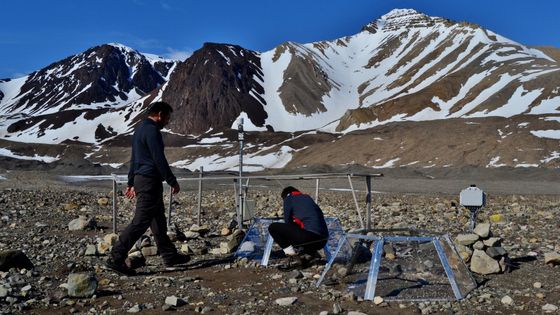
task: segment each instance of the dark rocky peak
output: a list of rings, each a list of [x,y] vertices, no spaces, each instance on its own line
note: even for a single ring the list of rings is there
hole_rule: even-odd
[[[205,43],[202,48],[196,51],[186,61],[179,63],[171,75],[169,82],[161,98],[176,108],[170,127],[174,131],[185,134],[200,134],[206,132],[209,128],[218,129],[229,128],[241,112],[245,112],[256,126],[262,126],[267,116],[263,108],[264,100],[259,97],[264,91],[260,83],[263,80],[259,54],[236,45],[209,43]]]
[[[126,46],[115,44],[106,44],[91,48],[84,52],[59,61],[31,74],[26,82],[22,87],[20,93],[21,98],[10,107],[15,110],[21,110],[31,113],[36,113],[63,110],[78,104],[104,103],[108,106],[128,101],[131,95],[136,96],[141,96],[146,94],[163,84],[165,81],[164,77],[172,66],[164,66],[161,73],[154,68],[144,55]]]
[[[371,33],[375,33],[379,30],[389,31],[404,28],[429,27],[439,23],[451,24],[452,22],[446,19],[438,17],[432,17],[412,9],[394,9],[389,12],[378,19],[370,23],[362,28],[362,31],[367,31]]]

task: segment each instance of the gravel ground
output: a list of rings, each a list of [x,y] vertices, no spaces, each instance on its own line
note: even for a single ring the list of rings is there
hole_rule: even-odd
[[[492,225],[493,234],[503,238],[503,246],[516,267],[511,273],[474,276],[479,286],[461,301],[426,302],[383,302],[376,304],[353,294],[341,283],[315,287],[315,280],[324,268],[321,264],[296,272],[280,272],[276,267],[278,260],[265,269],[251,261],[234,259],[218,250],[232,237],[224,230],[234,216],[235,201],[231,183],[206,183],[202,203],[202,229],[195,227],[197,201],[194,183],[184,183],[184,189],[174,201],[174,224],[191,239],[175,243],[179,249],[187,243],[193,260],[182,270],[166,271],[157,255],[147,257],[147,266],[140,268],[138,276],[126,277],[103,270],[104,255],[85,256],[88,245],[97,245],[111,230],[111,188],[109,182],[92,182],[65,184],[52,175],[27,172],[10,172],[1,175],[8,179],[0,181],[0,251],[22,250],[36,266],[32,271],[13,269],[0,273],[0,297],[4,286],[6,295],[0,298],[0,313],[58,314],[63,313],[119,313],[136,312],[156,314],[172,310],[189,313],[228,314],[318,314],[322,312],[346,314],[352,311],[373,314],[447,313],[452,314],[539,314],[560,305],[560,267],[544,263],[544,253],[560,252],[559,230],[560,196],[549,191],[534,191],[530,194],[506,193],[508,187],[485,189],[490,192],[486,207],[480,213],[478,222],[487,222],[492,214],[501,214],[502,220]],[[418,187],[434,181],[428,178],[423,182],[410,186],[407,179],[389,180],[396,189],[376,189],[383,192],[374,194],[372,220],[376,229],[407,228],[430,231],[435,234],[449,233],[453,237],[468,230],[468,211],[457,206],[459,192],[448,187],[442,191],[423,189],[403,191],[404,187]],[[351,193],[326,189],[347,187],[347,181],[339,180],[331,184],[321,181],[320,203],[327,216],[337,216],[347,230],[360,227]],[[282,185],[293,184],[314,195],[314,182],[294,183],[284,181],[261,183],[250,190],[248,197],[255,201],[258,216],[276,215],[281,208],[279,192]],[[70,298],[64,286],[69,274],[79,270],[89,270],[95,274],[99,284],[96,295],[86,298]],[[133,204],[118,194],[118,227],[122,229],[131,219]],[[70,232],[67,224],[81,215],[96,219],[95,228]],[[171,296],[180,297],[187,303],[176,307],[166,306],[165,299]],[[355,184],[363,212],[364,184]],[[280,305],[277,298],[293,297],[298,299],[287,306]]]

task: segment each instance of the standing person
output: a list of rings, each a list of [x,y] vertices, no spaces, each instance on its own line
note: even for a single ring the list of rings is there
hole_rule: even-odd
[[[300,264],[304,265],[307,263],[305,255],[316,255],[318,250],[324,247],[328,240],[329,232],[325,221],[323,212],[310,196],[303,194],[298,190],[292,186],[288,186],[280,193],[283,200],[284,216],[284,223],[272,223],[269,227],[269,232],[273,238],[279,245],[287,256],[292,257],[298,256]]]
[[[135,274],[134,270],[128,267],[125,262],[128,253],[135,243],[146,231],[149,226],[153,234],[160,254],[166,267],[170,267],[189,262],[190,256],[179,254],[167,234],[167,227],[163,197],[163,188],[162,181],[165,180],[172,188],[172,193],[177,194],[180,190],[180,186],[170,168],[164,153],[163,139],[160,130],[168,124],[172,111],[171,106],[164,102],[154,102],[148,109],[148,116],[134,132],[130,165],[128,177],[128,186],[124,195],[130,199],[137,197],[136,208],[133,220],[120,235],[118,240],[112,249],[106,264],[108,268],[124,274],[131,275]]]

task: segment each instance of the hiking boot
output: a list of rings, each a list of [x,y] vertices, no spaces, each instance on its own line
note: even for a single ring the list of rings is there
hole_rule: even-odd
[[[123,262],[118,262],[111,258],[111,257],[109,258],[108,258],[105,264],[105,268],[116,272],[120,274],[128,276],[132,276],[136,275],[136,274],[135,270],[129,267]]]
[[[187,263],[190,261],[190,257],[189,255],[181,254],[178,253],[168,259],[164,260],[164,266],[167,267],[173,267],[178,265],[182,265]]]
[[[303,265],[303,263],[302,258],[296,255],[294,256],[288,256],[285,258],[283,258],[281,264],[277,266],[277,269],[281,271],[291,271],[297,269],[302,269]]]

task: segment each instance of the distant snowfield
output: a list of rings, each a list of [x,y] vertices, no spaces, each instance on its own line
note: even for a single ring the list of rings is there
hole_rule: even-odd
[[[2,148],[0,148],[0,156],[2,156],[23,160],[34,160],[49,163],[56,161],[60,159],[57,155],[57,157],[45,156],[40,156],[36,154],[33,156],[26,156],[17,154],[8,149]]]
[[[532,130],[531,133],[532,134],[537,137],[542,138],[556,139],[560,139],[560,130]]]
[[[258,152],[245,155],[243,161],[243,170],[249,172],[254,172],[263,170],[267,168],[283,168],[292,158],[292,153],[294,150],[288,146],[282,146],[279,151],[263,155],[259,155],[257,154],[270,148],[263,148]],[[221,156],[217,154],[212,155],[213,156],[200,157],[193,160],[183,160],[172,163],[171,166],[181,168],[188,169],[192,171],[198,170],[202,165],[205,171],[232,170],[237,170],[239,167],[239,156]]]

